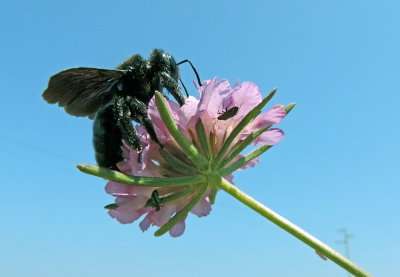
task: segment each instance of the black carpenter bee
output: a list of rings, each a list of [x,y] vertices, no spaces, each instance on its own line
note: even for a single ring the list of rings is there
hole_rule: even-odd
[[[196,74],[199,84],[200,79],[192,64],[187,59],[177,64],[171,55],[160,49],[154,49],[147,61],[139,55],[133,55],[114,70],[82,67],[68,69],[52,76],[49,81],[48,87],[41,96],[50,104],[57,103],[68,113],[75,116],[94,118],[93,133],[93,141],[97,163],[101,166],[117,170],[116,163],[122,160],[121,140],[124,139],[126,143],[135,149],[139,154],[142,150],[142,145],[135,129],[131,121],[136,121],[145,127],[153,141],[160,144],[152,124],[147,114],[147,107],[150,100],[154,95],[156,90],[162,92],[164,87],[172,95],[181,106],[185,103],[178,84],[180,77],[178,65],[185,62],[189,62]]]

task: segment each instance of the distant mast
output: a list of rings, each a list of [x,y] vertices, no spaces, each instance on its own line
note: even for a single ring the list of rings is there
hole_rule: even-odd
[[[343,240],[337,241],[337,243],[342,244],[344,244],[345,248],[345,255],[349,260],[350,258],[350,252],[349,239],[354,236],[353,235],[348,233],[346,229],[344,228],[340,229],[337,231],[343,234]],[[351,277],[352,275],[349,273],[347,273],[347,276]]]

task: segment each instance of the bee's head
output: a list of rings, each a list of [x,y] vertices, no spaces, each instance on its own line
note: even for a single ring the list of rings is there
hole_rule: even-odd
[[[153,60],[158,62],[154,63],[159,66],[159,70],[162,71],[169,73],[169,75],[178,81],[179,79],[179,69],[177,64],[173,56],[169,54],[165,51],[161,49],[154,49],[149,60],[149,61]]]

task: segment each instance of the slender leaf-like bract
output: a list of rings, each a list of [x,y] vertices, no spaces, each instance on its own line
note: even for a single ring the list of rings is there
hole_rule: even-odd
[[[231,165],[226,168],[221,169],[218,171],[220,175],[221,176],[225,176],[235,171],[263,153],[272,147],[271,145],[264,145],[255,149],[249,153],[242,157]]]
[[[157,91],[155,94],[156,104],[161,117],[167,128],[182,150],[187,154],[189,159],[191,160],[197,165],[204,168],[207,166],[207,161],[190,142],[182,133],[179,129],[170,113],[165,99],[160,92]]]
[[[251,133],[246,139],[242,141],[237,143],[233,148],[232,151],[227,158],[226,158],[221,162],[220,167],[223,167],[230,163],[232,160],[252,142],[259,136],[270,128],[270,126],[268,127],[262,128],[256,131]]]
[[[203,150],[204,154],[206,157],[206,158],[210,157],[211,152],[209,142],[207,138],[207,137],[204,126],[201,120],[202,119],[199,119],[195,126],[196,128],[196,132],[198,136],[200,145],[202,150]]]
[[[286,113],[286,117],[290,112],[294,107],[295,107],[296,103],[291,103],[287,105],[286,105],[284,109],[285,109]]]
[[[111,170],[107,168],[101,167],[95,165],[85,164],[80,164],[76,166],[79,170],[85,173],[103,178],[109,180],[118,182],[130,185],[138,186],[161,187],[174,187],[185,186],[203,183],[206,181],[206,177],[202,175],[187,176],[181,177],[170,177],[164,178],[150,177],[132,176],[126,175],[118,171]]]
[[[165,162],[176,170],[182,173],[185,173],[185,175],[190,174],[192,174],[196,172],[195,168],[180,160],[178,158],[171,154],[167,151],[163,149],[160,149],[159,151]]]

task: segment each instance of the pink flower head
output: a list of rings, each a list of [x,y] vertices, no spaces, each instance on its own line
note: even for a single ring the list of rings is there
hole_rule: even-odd
[[[176,177],[202,174],[206,170],[213,170],[224,175],[220,175],[230,181],[233,177],[230,171],[225,168],[234,168],[234,164],[239,162],[244,156],[235,152],[249,136],[262,129],[250,144],[255,145],[273,145],[279,142],[284,136],[283,130],[269,127],[278,123],[286,114],[285,107],[281,105],[276,105],[266,112],[255,117],[239,132],[222,156],[220,152],[231,133],[246,116],[251,111],[262,102],[262,96],[256,85],[250,82],[245,82],[231,86],[227,80],[220,80],[214,79],[203,82],[201,86],[197,86],[200,96],[200,100],[191,96],[187,98],[183,107],[171,101],[167,101],[170,112],[179,130],[206,160],[208,164],[206,169],[201,169],[188,157],[174,138],[161,117],[153,96],[148,107],[148,114],[151,119],[158,138],[163,147],[152,141],[145,128],[141,126],[136,127],[143,146],[140,164],[138,160],[138,153],[126,145],[122,146],[125,159],[117,164],[118,168],[124,173],[128,175],[148,177]],[[197,187],[192,185],[173,187],[153,187],[133,186],[111,181],[106,186],[106,192],[116,197],[115,205],[109,209],[109,215],[122,223],[130,223],[144,216],[139,225],[143,232],[152,225],[162,226],[183,209],[196,198]],[[200,217],[208,215],[217,190],[207,187],[190,211]],[[186,214],[168,231],[172,237],[180,236],[185,230]],[[238,166],[242,169],[253,166],[258,163],[258,157]],[[198,123],[202,123],[205,136],[200,136]],[[155,189],[161,201],[157,202],[154,198]]]

